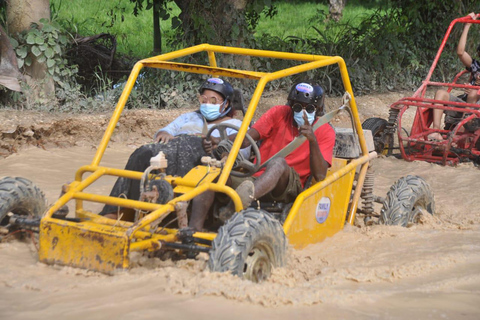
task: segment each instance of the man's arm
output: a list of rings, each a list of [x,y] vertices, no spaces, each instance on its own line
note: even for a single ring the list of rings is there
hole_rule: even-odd
[[[468,34],[471,25],[470,23],[466,23],[465,25],[461,36],[457,47],[457,54],[460,60],[464,65],[465,67],[470,68],[472,61],[473,61],[471,57],[465,50]],[[473,12],[468,15],[472,18],[471,19],[475,20],[477,16]]]
[[[299,128],[299,132],[305,136],[309,143],[310,152],[309,156],[310,162],[310,170],[312,174],[316,181],[321,181],[325,179],[329,165],[329,164],[324,158],[320,150],[319,144],[313,131],[313,127],[310,125],[307,117],[305,111],[303,115],[305,124]]]

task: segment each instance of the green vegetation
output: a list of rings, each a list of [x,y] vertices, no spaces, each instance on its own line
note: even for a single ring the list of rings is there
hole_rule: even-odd
[[[66,28],[69,32],[83,36],[88,36],[103,33],[111,33],[117,37],[118,52],[140,58],[152,55],[153,41],[152,36],[153,24],[152,10],[141,10],[136,18],[132,13],[135,5],[128,0],[110,1],[86,0],[51,0],[52,11],[55,19]],[[312,21],[320,14],[328,12],[328,4],[315,1],[276,1],[277,13],[273,18],[262,17],[257,25],[255,36],[260,37],[266,34],[276,37],[283,38],[290,36],[302,38],[314,37],[318,35],[312,26],[322,29],[323,23],[315,25]],[[376,7],[383,6],[386,1],[371,0],[367,1],[354,0],[347,3],[341,23],[348,23],[356,27],[365,17],[370,15],[374,12]],[[164,39],[170,39],[175,38],[175,32],[171,28],[171,21],[161,21],[161,27]],[[165,40],[162,46],[163,52],[168,52],[173,50]],[[173,2],[171,6],[172,14],[178,16],[180,11]]]
[[[152,55],[153,41],[153,24],[152,11],[148,10],[140,11],[137,17],[133,15],[134,4],[129,0],[109,1],[87,0],[51,0],[51,6],[54,19],[62,25],[73,35],[88,36],[104,33],[109,33],[115,35],[117,39],[117,48],[119,53],[139,58],[144,58]],[[170,38],[174,36],[171,27],[171,21],[162,21],[161,26],[164,38]],[[180,13],[178,8],[173,4],[171,7],[172,12],[177,15]],[[171,51],[169,48],[162,47],[165,52]]]
[[[434,0],[426,2],[414,0],[349,0],[339,23],[328,18],[328,1],[289,0],[272,1],[275,10],[262,10],[270,2],[266,0],[257,0],[252,20],[242,20],[234,13],[225,18],[231,19],[236,32],[224,33],[227,38],[219,37],[212,30],[210,23],[202,14],[211,14],[211,8],[199,2],[192,3],[194,14],[190,16],[190,24],[186,31],[180,27],[172,30],[171,20],[161,21],[162,41],[162,53],[193,45],[199,41],[226,45],[239,34],[240,46],[269,50],[325,55],[337,55],[343,57],[348,67],[353,89],[357,95],[385,90],[414,89],[419,85],[426,75],[449,23],[455,18],[472,11],[480,13],[480,2],[473,0],[448,1]],[[52,20],[61,26],[61,31],[71,39],[107,33],[115,36],[117,43],[116,60],[122,62],[121,70],[129,71],[135,61],[152,55],[153,43],[153,15],[151,9],[139,11],[137,16],[133,15],[134,5],[130,0],[102,1],[94,0],[51,0]],[[145,71],[133,92],[129,107],[165,107],[165,101],[158,95],[159,87],[169,96],[191,95],[196,88],[197,76],[165,71]],[[87,110],[91,101],[98,101],[98,97],[108,97],[109,101],[114,100],[121,89],[117,84],[123,80],[111,77],[96,67],[87,82],[94,86],[82,88],[84,96],[89,97],[80,110]],[[462,68],[454,52],[462,27],[454,30],[432,79],[443,82],[449,80]],[[341,94],[340,77],[336,67],[330,66],[307,76],[322,83],[330,95]],[[263,59],[253,59],[250,63],[259,71],[270,71],[291,66],[294,62]],[[60,103],[75,101],[74,93],[63,92],[64,99],[57,93]],[[170,16],[178,16],[181,10],[170,1]],[[241,30],[237,21],[242,21],[242,26],[253,32],[253,36],[241,37],[245,29]],[[268,89],[286,89],[291,83],[275,83]],[[233,67],[231,60],[223,61],[220,56],[219,63],[227,67]],[[472,52],[477,43],[467,45],[467,51]],[[247,92],[253,89],[241,83],[242,88]],[[57,108],[63,110],[72,108],[68,106]],[[24,59],[24,48],[19,58]],[[299,79],[287,79],[294,82]]]
[[[314,37],[318,35],[312,27],[324,28],[324,23],[317,24],[312,23],[320,13],[323,18],[328,12],[328,5],[327,1],[320,3],[317,1],[283,1],[276,4],[277,10],[277,14],[273,17],[260,20],[256,30],[256,37],[266,34],[282,38],[293,36],[301,38],[305,38]],[[384,6],[387,1],[365,1],[356,0],[348,1],[342,19],[339,23],[348,23],[356,27],[365,17],[374,13],[376,7]]]

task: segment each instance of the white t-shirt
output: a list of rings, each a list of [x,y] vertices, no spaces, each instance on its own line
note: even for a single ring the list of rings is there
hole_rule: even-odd
[[[204,124],[203,116],[198,112],[190,112],[181,115],[178,117],[168,125],[161,129],[159,129],[155,134],[155,138],[160,131],[164,131],[174,136],[185,134],[200,134],[203,132]],[[243,122],[238,119],[229,119],[222,122],[223,123],[231,124],[240,127]],[[243,156],[248,159],[250,155],[250,146],[240,150]],[[235,130],[230,128],[226,128],[226,134],[229,135],[235,134],[238,132]],[[219,137],[220,135],[219,131],[215,130],[212,134],[213,137]],[[207,124],[208,130],[216,124]]]

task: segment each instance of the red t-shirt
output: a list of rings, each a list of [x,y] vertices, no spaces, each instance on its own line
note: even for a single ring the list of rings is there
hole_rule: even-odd
[[[268,110],[252,127],[258,131],[262,140],[260,147],[260,151],[262,163],[278,152],[299,135],[299,129],[294,125],[293,114],[290,106],[282,105],[278,105]],[[288,165],[294,168],[299,175],[303,186],[310,174],[310,151],[308,139],[285,158]],[[323,125],[314,132],[321,152],[325,160],[331,165],[333,149],[335,144],[335,132],[329,123]],[[258,176],[262,174],[264,169],[253,175]]]

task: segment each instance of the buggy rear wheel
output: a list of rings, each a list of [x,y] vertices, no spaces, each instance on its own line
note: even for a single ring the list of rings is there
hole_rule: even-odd
[[[419,220],[422,214],[428,213],[433,215],[435,210],[434,199],[433,192],[428,184],[422,177],[409,175],[401,178],[392,185],[383,204],[379,221],[381,224],[392,225],[398,225],[406,227],[413,223],[417,223]]]
[[[366,129],[371,131],[373,137],[375,150],[377,154],[381,154],[386,155],[389,148],[390,147],[387,138],[385,130],[388,124],[387,120],[377,117],[369,118],[365,120],[362,124],[362,129]]]
[[[12,213],[20,215],[25,215],[31,217],[40,217],[46,209],[46,201],[45,196],[43,193],[34,183],[27,179],[19,177],[6,177],[0,180],[0,225],[4,225],[8,224],[7,214],[11,212]]]
[[[273,268],[283,266],[285,262],[286,248],[286,238],[281,225],[278,220],[273,217],[266,211],[249,208],[239,213],[237,213],[220,228],[217,236],[214,240],[210,252],[209,267],[211,271],[222,272],[229,272],[240,277],[256,282],[261,282],[269,277]]]

